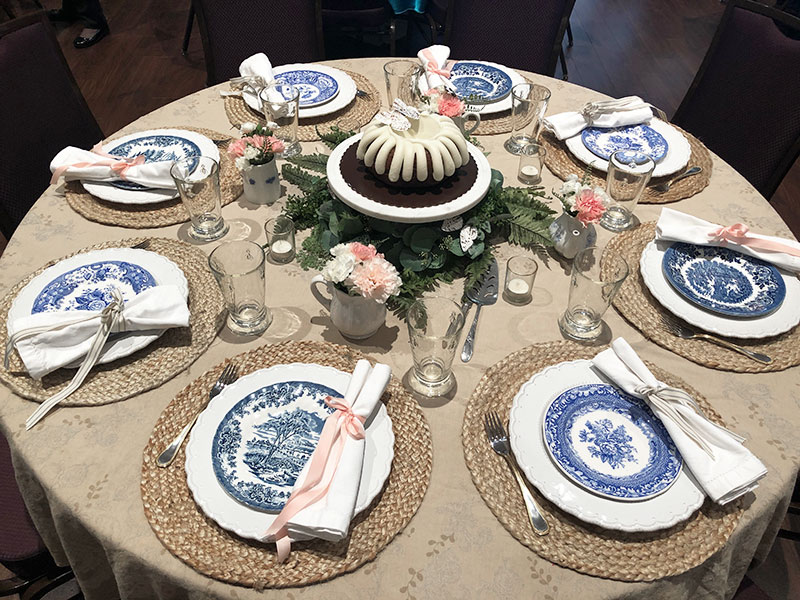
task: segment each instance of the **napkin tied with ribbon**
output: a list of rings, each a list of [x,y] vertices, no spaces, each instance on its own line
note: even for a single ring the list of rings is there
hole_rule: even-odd
[[[573,137],[587,127],[610,128],[647,123],[653,116],[654,107],[637,96],[630,96],[614,100],[589,102],[578,112],[570,111],[552,115],[543,119],[543,125],[555,134],[558,139],[562,140]]]
[[[301,536],[309,536],[336,542],[346,537],[353,517],[361,479],[365,447],[364,423],[375,410],[391,376],[391,369],[386,365],[377,363],[373,369],[367,361],[362,359],[357,363],[343,398],[327,397],[327,403],[336,410],[327,418],[315,451],[299,475],[292,493],[281,512],[265,533],[264,540],[276,542],[280,563],[287,558],[291,549],[291,538]]]
[[[443,45],[433,45],[419,51],[417,55],[423,67],[424,68],[429,90],[443,86],[449,91],[454,92],[456,87],[450,81],[450,73],[455,61],[448,61],[450,53],[450,47]]]
[[[673,209],[663,208],[656,229],[656,240],[682,242],[699,245],[722,246],[765,261],[795,273],[800,273],[800,242],[750,232],[746,225],[739,223],[729,226],[721,226]]]
[[[89,151],[70,146],[63,149],[51,160],[50,169],[52,173],[51,184],[55,184],[62,175],[67,181],[80,180],[102,182],[124,180],[151,188],[164,189],[175,189],[175,184],[170,174],[172,161],[163,161],[146,163],[144,155],[133,157],[120,157],[104,153],[99,143]]]
[[[744,438],[707,419],[695,402],[685,391],[668,386],[656,379],[626,340],[618,337],[608,349],[600,353],[593,359],[592,364],[626,392],[636,397],[645,399],[655,414],[663,423],[695,479],[712,500],[720,504],[726,504],[757,487],[759,480],[768,473],[762,462],[742,444]]]
[[[257,78],[263,81],[264,88],[275,81],[273,68],[269,59],[264,53],[258,53],[249,57],[242,62],[239,67],[239,72],[242,78],[251,79]],[[278,89],[272,88],[267,92],[267,96],[271,102],[282,103],[285,99]],[[251,84],[256,94],[259,94],[262,88],[257,85]],[[281,114],[275,116],[286,116]]]

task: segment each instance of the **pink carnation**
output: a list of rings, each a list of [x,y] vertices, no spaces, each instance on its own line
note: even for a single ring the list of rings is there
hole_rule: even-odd
[[[265,139],[269,145],[270,150],[274,153],[279,153],[284,151],[285,147],[283,142],[279,139],[274,136],[269,136]]]
[[[245,149],[247,145],[246,139],[237,139],[231,142],[228,146],[228,153],[234,156],[239,157],[243,156]]]
[[[454,117],[461,116],[464,111],[464,103],[456,97],[445,93],[440,99],[438,105],[438,110],[439,114],[449,117]]]
[[[399,293],[402,281],[394,266],[386,260],[375,257],[356,265],[347,281],[358,290],[362,296],[375,300],[384,304],[388,298]]]
[[[254,135],[249,138],[242,138],[247,140],[249,144],[263,151],[265,144],[266,140],[265,136],[258,135]]]
[[[606,209],[605,203],[603,198],[593,190],[589,189],[583,189],[577,196],[575,202],[575,210],[577,210],[577,218],[585,225],[599,221]]]
[[[357,242],[350,243],[350,250],[358,261],[366,261],[372,259],[377,255],[376,248],[372,245],[367,245]]]

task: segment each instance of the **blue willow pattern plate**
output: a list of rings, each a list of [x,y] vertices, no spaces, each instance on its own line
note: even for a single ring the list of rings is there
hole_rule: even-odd
[[[600,128],[590,127],[583,130],[581,135],[584,146],[594,154],[605,160],[609,160],[613,153],[620,150],[631,150],[643,153],[651,157],[656,163],[666,156],[668,149],[668,144],[665,138],[658,132],[649,126],[641,124],[615,128]]]
[[[148,135],[126,141],[107,150],[108,153],[115,156],[131,158],[143,154],[146,162],[174,161],[191,156],[201,156],[202,152],[196,144],[188,139],[173,135]],[[151,189],[136,183],[121,180],[108,182],[115,187],[127,190],[140,190]]]
[[[337,391],[319,384],[302,381],[288,381],[267,386],[254,391],[235,404],[221,421],[214,436],[212,447],[212,465],[218,481],[234,499],[252,508],[265,511],[280,511],[288,498],[299,474],[315,449],[326,418],[334,410],[325,403],[326,396],[341,397]]]
[[[464,98],[475,96],[485,101],[500,101],[511,93],[512,81],[509,75],[499,68],[481,63],[465,61],[460,61],[455,64],[451,70],[450,82],[455,86],[457,96]]]
[[[80,310],[101,310],[112,301],[111,288],[117,286],[126,301],[147,289],[156,286],[156,282],[151,273],[138,265],[123,261],[102,261],[81,266],[59,276],[44,287],[36,297],[31,310],[31,314],[46,312]]]
[[[289,71],[275,75],[275,79],[284,84],[289,84],[299,91],[299,107],[309,107],[323,104],[336,96],[339,90],[339,85],[335,78],[325,73],[309,69]]]
[[[666,278],[676,291],[689,301],[709,311],[732,317],[758,317],[766,315],[777,309],[785,299],[786,289],[784,280],[775,266],[757,258],[745,255],[729,248],[675,243],[665,251],[662,261],[662,268]]]
[[[631,396],[611,385],[598,383],[578,386],[565,391],[555,399],[547,409],[543,423],[545,445],[554,461],[563,472],[577,484],[597,494],[620,500],[641,500],[653,497],[667,490],[677,478],[682,468],[682,458],[663,425],[644,401]]]

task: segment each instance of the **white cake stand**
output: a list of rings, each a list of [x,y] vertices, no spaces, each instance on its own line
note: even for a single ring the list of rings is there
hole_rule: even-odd
[[[460,196],[446,203],[428,207],[401,207],[382,204],[370,199],[355,191],[345,180],[340,167],[344,153],[363,136],[358,134],[340,143],[332,152],[327,163],[327,175],[329,188],[332,194],[356,211],[378,219],[403,223],[424,223],[447,219],[461,214],[478,204],[486,196],[491,180],[491,168],[487,159],[479,149],[468,143],[468,151],[477,164],[477,178],[471,188]]]

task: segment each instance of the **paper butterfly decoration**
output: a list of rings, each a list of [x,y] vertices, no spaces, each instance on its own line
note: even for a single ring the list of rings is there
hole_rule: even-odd
[[[416,120],[420,119],[420,113],[415,109],[407,105],[400,99],[395,99],[393,103],[391,111],[382,111],[377,115],[376,120],[386,125],[390,126],[397,131],[407,131],[411,126],[409,119]]]
[[[478,231],[476,227],[469,225],[461,229],[459,238],[462,251],[466,252],[473,246],[474,242],[478,235]]]

